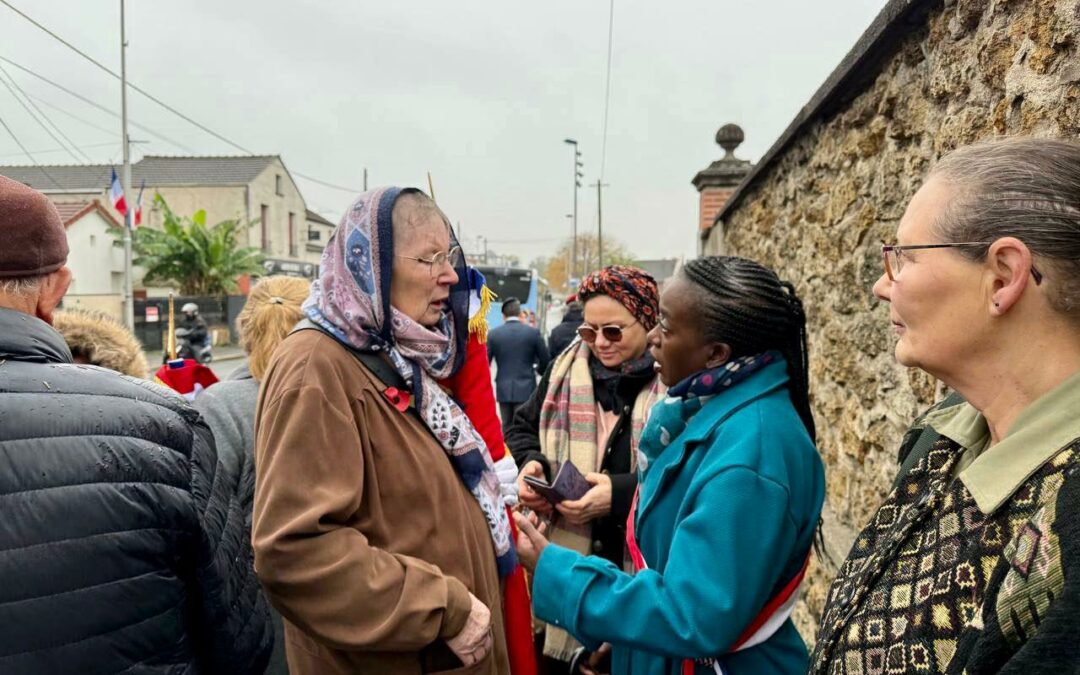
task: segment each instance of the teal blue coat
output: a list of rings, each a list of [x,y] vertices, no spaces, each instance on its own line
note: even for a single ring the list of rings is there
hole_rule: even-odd
[[[689,422],[686,428],[649,464],[643,478],[636,520],[637,539],[649,569],[632,576],[605,560],[548,544],[540,558],[534,575],[533,600],[536,617],[570,631],[589,649],[613,643],[613,675],[678,675],[683,657],[706,657],[724,653],[772,597],[797,573],[811,546],[824,495],[823,464],[788,396],[786,364],[780,359],[710,400]],[[755,675],[806,673],[809,662],[806,648],[790,619],[763,644],[720,658],[725,673]],[[698,673],[713,672],[699,665]]]

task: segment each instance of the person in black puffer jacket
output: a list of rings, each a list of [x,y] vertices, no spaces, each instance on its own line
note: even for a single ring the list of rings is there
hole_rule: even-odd
[[[64,228],[54,207],[39,193],[0,176],[0,304],[0,530],[0,675],[102,674],[106,673],[192,675],[207,673],[251,674],[263,672],[273,643],[267,605],[254,574],[250,533],[244,529],[238,476],[218,462],[211,432],[193,409],[165,388],[92,366],[75,365],[62,337],[48,324],[71,279]]]
[[[560,323],[551,330],[548,341],[550,354],[553,359],[562,353],[577,336],[577,330],[584,320],[584,308],[583,303],[575,299],[567,304],[565,313]]]

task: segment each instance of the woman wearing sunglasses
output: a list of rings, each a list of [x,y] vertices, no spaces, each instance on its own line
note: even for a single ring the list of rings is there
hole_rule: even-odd
[[[1080,145],[1075,140],[1001,139],[960,149],[940,160],[908,205],[896,231],[896,244],[883,247],[884,269],[872,290],[887,306],[899,364],[920,369],[943,382],[954,392],[914,421],[900,446],[898,475],[873,520],[859,536],[830,589],[812,661],[811,673],[901,672],[998,673],[1075,673],[1080,663],[1080,279]]]
[[[658,290],[654,279],[641,269],[613,265],[586,276],[577,295],[584,304],[584,320],[577,339],[548,368],[533,396],[517,411],[506,440],[521,471],[518,484],[521,503],[546,516],[558,515],[558,526],[553,533],[554,540],[576,552],[596,554],[621,566],[624,561],[626,519],[637,483],[636,467],[637,441],[649,409],[663,391],[647,348],[647,332],[655,326],[658,314]],[[521,479],[528,475],[552,480],[559,465],[570,460],[593,486],[581,499],[564,502],[554,508]],[[581,646],[559,627],[547,626],[543,654],[556,662],[550,668],[565,668]]]
[[[589,648],[612,644],[612,672],[621,675],[675,675],[682,673],[741,675],[802,675],[807,667],[807,649],[789,617],[806,567],[824,495],[824,469],[813,442],[815,431],[808,400],[805,316],[792,286],[758,263],[735,257],[710,257],[690,261],[666,287],[660,301],[661,317],[648,337],[668,394],[653,408],[640,440],[639,487],[625,537],[635,573],[631,577],[619,566],[547,543],[536,520],[519,515],[518,553],[523,565],[533,570],[533,603],[537,617],[567,628]]]

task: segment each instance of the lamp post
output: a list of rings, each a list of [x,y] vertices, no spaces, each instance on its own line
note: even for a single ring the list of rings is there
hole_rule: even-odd
[[[563,142],[574,147],[574,165],[573,169],[574,179],[573,202],[572,244],[571,263],[569,273],[569,278],[574,280],[578,260],[577,249],[577,216],[578,190],[581,186],[580,179],[584,176],[580,169],[583,167],[583,162],[580,161],[581,153],[578,149],[578,142],[574,139],[567,138]]]
[[[131,185],[130,141],[128,134],[127,109],[126,50],[125,3],[121,0],[120,5],[121,59],[122,137],[123,165],[121,179],[126,208],[124,215],[124,272],[123,301],[124,325],[134,332],[134,311],[132,259],[132,232],[133,216],[136,205],[132,202]]]

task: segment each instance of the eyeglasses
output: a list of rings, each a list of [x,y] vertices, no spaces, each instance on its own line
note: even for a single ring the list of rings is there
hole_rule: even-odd
[[[441,271],[444,264],[448,262],[453,269],[459,267],[462,261],[462,251],[459,246],[455,246],[447,252],[439,252],[433,255],[430,259],[401,255],[397,255],[396,257],[412,260],[429,265],[431,276],[436,277]]]
[[[609,325],[605,325],[598,328],[588,324],[584,324],[578,327],[577,331],[582,340],[589,344],[593,344],[599,335],[603,335],[606,340],[613,343],[621,342],[625,331],[637,323],[636,319],[634,322],[625,327],[613,324]]]
[[[904,260],[903,252],[913,250],[970,247],[988,247],[988,244],[980,242],[960,242],[958,243],[951,243],[916,245],[882,245],[881,249],[885,267],[886,273],[890,281],[895,281],[895,278],[903,268]],[[1031,273],[1037,286],[1042,283],[1043,276],[1032,264]]]
[[[670,332],[670,329],[665,316],[661,312],[657,317],[657,325],[662,333],[666,334]]]

